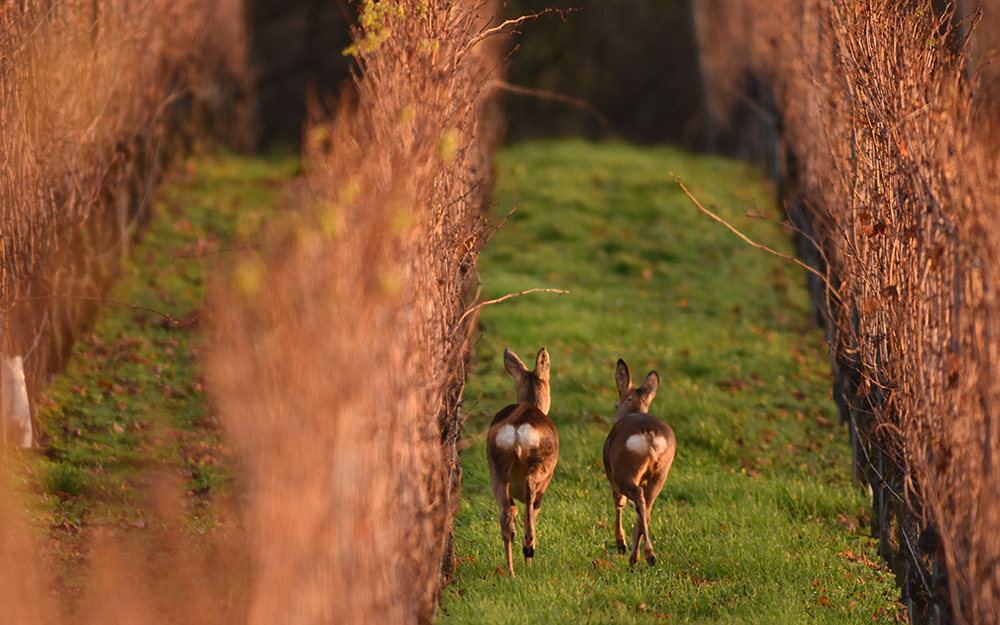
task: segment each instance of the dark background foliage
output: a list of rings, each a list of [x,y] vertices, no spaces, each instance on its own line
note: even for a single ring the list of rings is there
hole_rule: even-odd
[[[605,115],[614,133],[636,143],[673,142],[694,146],[699,137],[701,91],[690,3],[685,0],[626,0],[611,2],[604,0],[561,0],[557,1],[519,0],[508,5],[509,17],[541,11],[550,6],[563,9],[581,8],[563,18],[548,15],[522,25],[517,50],[511,55],[508,74],[510,83],[581,98]],[[513,95],[506,97],[510,140],[534,137],[573,135],[601,136],[601,128],[594,116],[585,110],[542,99]]]
[[[687,0],[557,0],[517,0],[506,5],[507,18],[539,12],[549,7],[580,10],[560,16],[551,13],[520,25],[516,49],[508,58],[507,80],[514,85],[582,99],[605,116],[614,135],[639,143],[673,142],[692,147],[701,145],[701,87],[691,7]],[[247,9],[252,35],[251,66],[255,75],[261,114],[261,144],[299,143],[305,114],[305,94],[308,88],[337,93],[342,82],[350,77],[351,62],[341,51],[350,44],[349,25],[356,16],[359,4],[345,0],[248,0]],[[601,138],[604,133],[596,116],[583,108],[558,101],[509,93],[505,97],[508,140],[574,135]]]
[[[341,52],[351,44],[350,27],[357,15],[358,3],[342,0],[247,0],[246,9],[252,40],[249,62],[256,81],[260,114],[260,143],[261,147],[277,143],[299,143],[306,114],[306,92],[312,88],[335,93],[342,82],[350,78],[354,60]]]

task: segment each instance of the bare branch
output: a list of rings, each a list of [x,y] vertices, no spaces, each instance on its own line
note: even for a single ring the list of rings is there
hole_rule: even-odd
[[[725,226],[751,246],[761,249],[781,258],[788,260],[797,264],[818,277],[829,285],[828,277],[797,259],[791,256],[776,251],[768,247],[753,241],[743,234],[729,223],[717,215],[707,209],[696,199],[684,185],[678,176],[673,178],[684,192],[700,210]]]
[[[506,20],[498,26],[483,30],[467,44],[457,56],[460,56],[481,41],[489,37],[503,33],[505,29],[517,26],[527,21],[536,19],[550,13],[556,13],[565,21],[565,14],[581,10],[581,8],[558,9],[550,7],[538,12],[532,13],[513,19]]]
[[[613,138],[614,134],[606,117],[598,110],[582,99],[546,90],[517,86],[501,80],[493,80],[486,86],[503,90],[514,94],[545,99],[568,104],[581,108],[595,116],[601,126],[603,134]]]
[[[47,324],[49,319],[47,309],[44,314],[43,319],[40,325],[33,343],[31,347],[24,355],[24,359],[27,360],[38,346],[40,340],[43,334],[44,329]]]
[[[55,299],[62,298],[96,302],[102,304],[108,304],[128,307],[129,309],[144,311],[152,313],[163,318],[175,327],[183,327],[190,324],[184,320],[176,318],[169,314],[153,308],[141,306],[127,302],[110,298],[68,294],[60,294],[56,296],[45,296],[21,297],[11,301],[11,303]]]
[[[535,292],[547,292],[561,294],[569,294],[568,290],[549,288],[533,288],[524,291],[508,294],[496,299],[481,302],[469,308],[462,316],[456,325],[456,327],[460,325],[468,315],[481,309],[486,306],[500,303],[508,299],[524,295]]]

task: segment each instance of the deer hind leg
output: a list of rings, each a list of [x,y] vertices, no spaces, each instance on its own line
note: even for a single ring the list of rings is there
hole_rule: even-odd
[[[642,523],[645,540],[644,548],[646,561],[651,566],[655,565],[656,559],[648,529],[648,525],[651,518],[651,512],[653,504],[658,496],[664,484],[666,477],[666,472],[663,472],[656,481],[648,484],[644,490],[645,508],[645,514]]]
[[[635,503],[637,514],[637,520],[632,535],[632,543],[629,558],[629,565],[633,566],[637,563],[640,539],[645,536],[648,544],[647,507],[643,490],[638,485],[631,485],[624,494]]]
[[[512,577],[514,573],[513,566],[512,543],[514,536],[516,509],[509,495],[509,470],[505,479],[494,479],[493,484],[493,490],[500,513],[499,522],[505,550],[507,569]]]
[[[625,536],[622,523],[623,511],[627,501],[625,496],[613,489],[613,502],[615,509],[615,526],[614,530],[617,550],[620,555],[625,555],[627,548],[625,541]]]
[[[539,487],[536,479],[529,475],[525,480],[524,490],[526,503],[524,524],[525,528],[523,543],[523,552],[526,564],[530,566],[534,553],[536,539],[535,536],[535,527],[542,500],[544,493],[544,489]]]
[[[654,566],[656,562],[656,558],[653,549],[648,526],[651,513],[652,503],[652,499],[644,502],[643,511],[640,515],[640,519],[637,519],[637,528],[641,523],[642,533],[644,540],[644,555],[647,562],[650,566]],[[637,502],[637,510],[640,508]],[[636,545],[636,552],[638,549],[638,545]]]

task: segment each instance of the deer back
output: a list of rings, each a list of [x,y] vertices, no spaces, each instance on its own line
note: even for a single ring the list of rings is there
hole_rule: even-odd
[[[606,472],[610,480],[621,488],[623,484],[633,482],[640,485],[661,475],[669,470],[676,452],[676,439],[672,428],[656,417],[646,413],[633,413],[618,420],[612,428],[605,442],[603,453],[603,458]]]
[[[550,364],[548,352],[543,348],[537,353],[535,370],[528,370],[521,360],[508,348],[504,353],[505,368],[514,380],[518,403],[504,408],[493,419],[487,435],[487,454],[493,479],[501,475],[510,475],[512,496],[524,500],[520,492],[523,476],[530,472],[537,472],[541,480],[546,482],[550,479],[558,457],[559,442],[555,424],[546,416],[550,406],[549,368]]]
[[[659,419],[646,412],[659,387],[659,377],[655,371],[648,374],[638,388],[633,385],[628,367],[620,358],[616,368],[616,381],[619,393],[616,420],[605,442],[603,456],[606,473],[612,482],[618,484],[629,481],[643,482],[669,471],[676,451],[676,439],[672,428]]]
[[[554,423],[544,414],[533,406],[525,404],[517,404],[506,407],[497,414],[490,426],[487,438],[487,452],[491,459],[500,460],[504,463],[519,464],[527,468],[541,469],[544,473],[548,468],[554,468],[559,448],[558,436]]]

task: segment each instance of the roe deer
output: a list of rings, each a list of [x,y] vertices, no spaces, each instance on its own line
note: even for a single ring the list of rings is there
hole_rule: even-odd
[[[652,506],[664,483],[676,453],[676,440],[673,430],[662,421],[646,412],[659,387],[659,377],[655,371],[649,373],[638,388],[633,387],[629,370],[625,362],[619,358],[615,375],[619,396],[616,420],[604,444],[603,457],[606,474],[610,482],[616,514],[615,537],[619,553],[624,554],[626,549],[624,532],[622,526],[622,512],[627,498],[636,504],[637,520],[633,531],[629,565],[637,564],[640,538],[644,538],[644,556],[649,565],[655,565],[655,558],[648,526]]]
[[[514,537],[514,523],[517,511],[514,499],[525,503],[523,552],[526,564],[530,566],[535,546],[535,525],[543,496],[552,478],[558,457],[559,445],[558,435],[554,424],[547,416],[550,406],[549,355],[543,347],[538,353],[534,371],[529,371],[518,357],[509,349],[505,349],[504,356],[505,369],[515,381],[517,404],[504,407],[491,422],[487,438],[487,456],[493,490],[500,512],[500,526],[505,548],[508,572],[513,576],[512,542]]]

